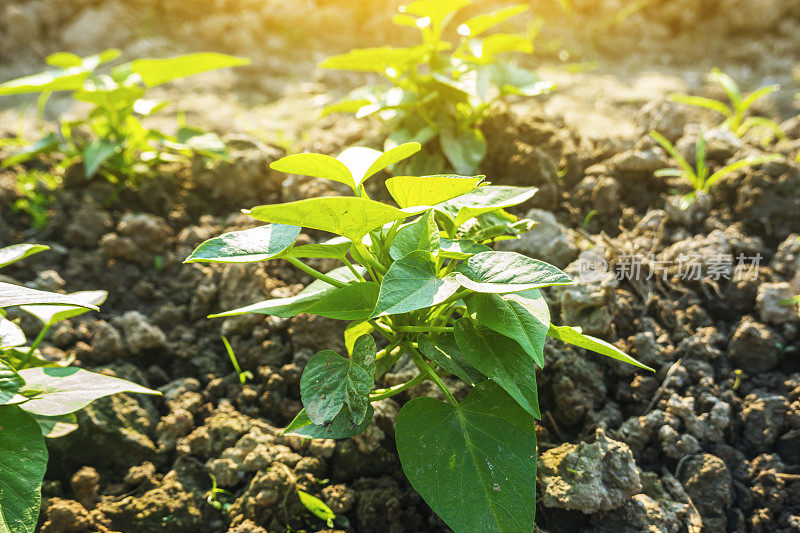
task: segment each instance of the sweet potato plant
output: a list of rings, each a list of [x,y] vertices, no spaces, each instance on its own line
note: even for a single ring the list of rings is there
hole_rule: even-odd
[[[403,468],[412,485],[448,525],[457,531],[530,531],[534,525],[537,453],[535,422],[540,416],[535,370],[545,364],[545,338],[549,336],[647,369],[614,346],[567,325],[553,325],[541,288],[571,283],[570,277],[551,264],[516,253],[492,250],[492,241],[509,237],[530,226],[504,210],[532,198],[536,188],[491,185],[481,176],[438,175],[390,177],[385,184],[396,206],[369,199],[363,183],[379,171],[410,156],[421,148],[417,143],[405,143],[385,152],[359,147],[347,149],[337,157],[310,153],[291,155],[272,163],[275,170],[333,180],[350,186],[353,196],[311,198],[282,204],[258,206],[244,212],[267,225],[228,233],[201,243],[185,262],[239,263],[283,259],[317,279],[295,296],[268,300],[211,316],[222,317],[250,313],[288,317],[308,313],[350,322],[344,333],[347,354],[324,349],[312,357],[301,375],[300,394],[304,407],[284,432],[308,438],[346,438],[363,432],[373,418],[372,402],[393,396],[427,380],[437,386],[443,400],[425,397],[412,399],[403,406],[396,423],[396,445]],[[419,373],[407,382],[384,388],[375,385],[403,357],[414,363]],[[303,227],[332,233],[338,236],[316,244],[294,245]],[[453,374],[473,388],[462,401],[456,399],[444,379]],[[343,265],[323,274],[302,260],[331,257]]]
[[[62,437],[78,427],[74,413],[99,398],[121,392],[155,394],[159,393],[128,381],[60,364],[42,357],[37,349],[52,324],[96,309],[106,298],[106,291],[86,291],[65,295],[31,289],[0,281],[0,533],[33,533],[40,513],[41,487],[48,461],[45,438]],[[15,322],[7,319],[3,308],[17,306],[39,319],[43,327],[33,342],[28,343],[25,334]],[[0,268],[48,248],[41,245],[19,244],[0,249]]]
[[[57,155],[62,166],[82,161],[87,179],[99,174],[111,181],[132,184],[160,163],[182,159],[194,153],[215,157],[225,156],[224,144],[215,134],[184,126],[173,136],[158,130],[146,128],[139,120],[163,108],[170,102],[146,98],[147,90],[171,81],[211,70],[248,64],[250,60],[214,53],[197,53],[164,58],[144,58],[117,65],[107,74],[97,72],[98,67],[119,58],[120,50],[110,49],[96,55],[82,58],[70,53],[62,52],[49,56],[46,61],[54,69],[0,84],[0,96],[20,94],[39,94],[40,113],[51,94],[57,92],[69,92],[74,99],[92,105],[85,117],[70,121],[61,121],[59,132],[52,132],[32,143],[23,143],[23,148],[7,157],[1,164],[7,167],[49,154]]]
[[[405,171],[412,174],[438,171],[445,166],[442,153],[453,169],[460,174],[475,174],[487,151],[486,140],[479,127],[494,100],[509,95],[537,95],[550,91],[554,84],[541,81],[536,73],[501,58],[511,52],[532,53],[535,26],[522,33],[488,33],[493,28],[528,9],[524,4],[514,5],[468,19],[457,28],[458,43],[447,41],[443,33],[458,11],[473,2],[469,0],[418,0],[403,6],[393,20],[395,24],[419,29],[422,43],[409,47],[383,47],[360,49],[328,58],[320,66],[324,68],[379,73],[390,83],[360,87],[341,101],[325,108],[324,114],[337,112],[352,113],[358,117],[375,116],[384,122],[388,133],[387,148],[411,141],[424,145],[423,153],[405,165]]]

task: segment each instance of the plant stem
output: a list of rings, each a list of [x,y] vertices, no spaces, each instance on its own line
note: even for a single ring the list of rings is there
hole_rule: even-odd
[[[426,363],[422,354],[408,342],[403,342],[402,345],[414,362],[420,371],[421,374],[427,374],[442,392],[449,403],[453,405],[457,405],[459,404],[439,375]]]
[[[339,288],[344,287],[346,284],[340,281],[330,277],[316,270],[293,257],[288,256],[283,258],[285,259],[299,269],[317,279]]]
[[[409,381],[402,384],[384,389],[378,389],[369,395],[370,402],[376,401],[393,396],[424,381],[427,377],[425,373],[420,373]]]
[[[50,328],[51,324],[45,324],[44,326],[32,343],[26,355],[25,360],[21,364],[19,370],[26,368],[29,362],[32,357],[34,352],[38,346],[43,340]]]
[[[342,256],[340,259],[354,275],[358,280],[362,282],[366,281],[364,277],[357,271],[352,263],[348,260],[346,256]]]
[[[401,332],[418,332],[422,333],[433,332],[439,332],[441,333],[451,331],[454,329],[452,327],[432,326],[395,326],[394,330]]]

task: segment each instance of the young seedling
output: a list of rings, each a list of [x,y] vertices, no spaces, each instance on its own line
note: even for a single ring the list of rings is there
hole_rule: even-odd
[[[679,168],[666,168],[658,170],[653,174],[657,177],[674,177],[683,178],[689,181],[694,191],[684,196],[682,204],[685,208],[695,199],[698,193],[706,193],[710,191],[711,187],[721,179],[739,169],[781,159],[781,157],[775,154],[760,156],[752,156],[727,165],[712,173],[706,158],[706,148],[705,129],[701,127],[699,131],[696,144],[695,163],[695,168],[682,156],[670,141],[656,131],[651,131],[650,135],[674,160]]]
[[[248,379],[253,379],[253,374],[249,371],[242,371],[234,352],[228,340],[225,336],[221,337],[227,353],[232,365],[236,372],[239,380],[241,384],[245,384]]]
[[[79,368],[61,365],[44,358],[37,349],[52,324],[96,309],[106,298],[106,291],[87,291],[64,295],[31,289],[0,282],[0,466],[0,532],[33,533],[39,516],[41,496],[40,490],[48,459],[45,437],[54,438],[65,435],[77,428],[75,412],[102,397],[122,392],[154,394],[158,392],[124,380],[90,372]],[[7,319],[2,308],[17,306],[39,319],[44,326],[35,340],[28,346],[25,335],[16,323]],[[48,248],[40,245],[19,244],[0,249],[0,268]]]
[[[523,33],[487,33],[490,29],[527,10],[524,4],[514,5],[468,19],[456,29],[459,41],[456,45],[443,38],[443,32],[458,11],[469,4],[472,0],[417,0],[403,7],[393,19],[394,24],[419,29],[422,43],[411,47],[384,47],[353,50],[349,53],[328,58],[320,66],[324,68],[380,73],[387,79],[389,85],[369,85],[358,88],[343,100],[326,108],[323,114],[338,112],[351,113],[359,117],[375,116],[384,122],[389,133],[386,148],[413,141],[424,145],[424,157],[413,158],[412,165],[404,165],[405,174],[434,173],[444,166],[443,153],[452,168],[460,174],[475,174],[487,151],[486,140],[479,127],[493,102],[506,95],[539,95],[550,91],[554,84],[541,81],[534,72],[503,60],[499,56],[512,52],[531,53],[536,26]]]
[[[711,81],[717,83],[723,88],[730,103],[723,102],[706,97],[678,94],[671,94],[669,98],[673,101],[707,109],[723,115],[724,119],[721,125],[729,129],[738,137],[742,137],[752,129],[757,128],[767,132],[762,138],[762,144],[767,145],[773,138],[784,139],[785,135],[776,122],[765,117],[748,115],[750,109],[756,101],[780,89],[780,85],[770,85],[762,87],[748,94],[743,95],[737,83],[732,77],[716,68],[714,68],[707,78]]]
[[[39,94],[40,113],[53,92],[69,92],[74,99],[92,105],[91,109],[83,119],[61,122],[58,133],[52,132],[7,157],[2,164],[5,168],[45,154],[57,154],[61,169],[75,162],[82,162],[87,179],[99,174],[116,183],[132,185],[161,163],[185,159],[194,153],[210,157],[225,157],[225,147],[217,135],[184,126],[173,137],[158,130],[145,128],[140,119],[164,108],[170,102],[146,99],[148,90],[173,80],[216,69],[248,64],[250,60],[214,53],[197,53],[162,59],[139,59],[116,66],[107,75],[96,72],[97,67],[116,59],[121,53],[113,48],[96,55],[83,58],[63,52],[48,56],[47,61],[54,69],[38,74],[9,81],[0,85],[0,96],[31,93]]]
[[[497,239],[515,235],[530,222],[518,220],[504,209],[523,203],[537,193],[535,188],[489,185],[482,176],[439,175],[390,177],[385,184],[396,206],[370,200],[363,183],[377,172],[416,153],[421,145],[408,142],[386,152],[352,147],[335,158],[318,154],[295,154],[272,163],[273,169],[337,181],[350,186],[353,196],[311,198],[282,204],[258,206],[244,212],[268,225],[227,233],[200,244],[185,262],[248,262],[284,259],[317,280],[293,297],[271,299],[211,316],[224,317],[250,313],[288,317],[308,313],[350,322],[344,333],[345,354],[323,349],[309,360],[300,379],[300,394],[304,408],[283,432],[307,438],[345,438],[362,433],[373,418],[373,402],[399,394],[426,380],[434,383],[444,401],[423,396],[405,403],[398,416],[395,435],[399,457],[410,483],[454,531],[512,531],[533,530],[536,495],[536,419],[540,417],[535,368],[544,366],[545,340],[547,336],[650,370],[609,343],[583,334],[576,327],[553,325],[541,288],[572,283],[569,277],[551,264],[511,252],[494,251],[490,245]],[[375,388],[401,357],[415,364],[418,374],[404,383]],[[339,235],[317,244],[294,245],[303,227]],[[445,381],[451,374],[473,388],[459,403]],[[336,259],[343,265],[323,274],[302,260],[314,258]]]

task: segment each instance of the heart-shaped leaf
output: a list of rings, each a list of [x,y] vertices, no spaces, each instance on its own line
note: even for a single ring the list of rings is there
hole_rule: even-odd
[[[475,387],[459,405],[452,405],[427,397],[416,398],[405,404],[398,415],[395,430],[398,454],[405,473],[414,488],[453,531],[507,532],[532,531],[535,515],[536,487],[536,438],[533,418],[516,404],[512,398],[494,383],[487,381]]]
[[[328,425],[324,426],[314,424],[309,417],[304,408],[281,433],[288,435],[294,435],[307,438],[341,439],[358,435],[364,432],[372,420],[374,413],[374,408],[369,403],[364,419],[356,426],[352,426],[347,418],[346,413],[340,412]]]
[[[337,158],[341,162],[348,168],[356,187],[360,185],[370,177],[387,167],[409,157],[421,149],[421,144],[414,142],[409,142],[397,146],[385,152],[364,147],[352,147],[343,151]]]
[[[306,227],[329,232],[346,237],[355,242],[360,242],[362,237],[370,231],[381,227],[386,223],[404,219],[409,215],[399,209],[376,201],[357,197],[318,197],[288,203],[258,206],[247,212],[254,218],[268,222]]]
[[[498,209],[517,205],[531,198],[539,190],[533,187],[497,186],[487,185],[437,205],[436,209],[451,218],[457,227],[480,214]]]
[[[389,268],[382,281],[378,301],[372,316],[375,317],[386,314],[396,314],[409,312],[441,303],[455,293],[459,286],[453,275],[441,279],[437,278],[436,264],[431,253],[426,251],[415,251],[396,261]]]
[[[385,185],[395,201],[402,207],[423,206],[433,206],[470,192],[483,180],[484,176],[433,175],[420,177],[410,176],[396,176],[386,180]]]
[[[298,258],[331,258],[338,259],[346,256],[350,248],[352,241],[344,237],[336,237],[323,242],[297,246],[290,249],[288,253],[293,257]]]
[[[16,406],[1,406],[0,411],[0,530],[4,533],[34,533],[40,511],[41,493],[41,486],[47,466],[48,454],[39,426],[33,418]]]
[[[277,171],[286,173],[303,175],[318,178],[323,178],[342,183],[355,189],[356,187],[352,174],[345,164],[336,158],[324,154],[302,153],[300,154],[295,154],[284,157],[270,164],[270,168]]]
[[[140,75],[143,82],[148,88],[177,79],[208,71],[229,67],[248,65],[252,62],[246,58],[235,57],[218,53],[194,53],[164,58],[152,59],[148,58],[135,60],[130,63],[131,71]]]
[[[536,380],[536,368],[534,360],[517,342],[482,325],[475,323],[465,316],[457,321],[454,329],[456,342],[468,360],[475,368],[500,386],[513,397],[520,406],[536,418],[540,418]]]
[[[76,306],[94,310],[99,310],[95,305],[84,303],[69,296],[50,292],[36,290],[21,286],[0,282],[0,308],[23,305],[34,304]]]
[[[583,334],[579,328],[568,326],[556,326],[551,324],[548,331],[548,336],[552,337],[566,343],[571,344],[644,369],[654,372],[654,369],[639,362],[622,351],[613,345],[607,342],[592,336]]]
[[[301,398],[308,416],[314,424],[324,426],[330,423],[339,415],[343,416],[343,422],[351,427],[359,425],[365,418],[369,404],[369,394],[374,384],[375,358],[376,351],[374,339],[369,335],[363,335],[357,339],[354,347],[352,359],[345,358],[330,350],[321,351],[310,359],[303,372],[300,383]]]
[[[421,352],[429,359],[437,364],[446,371],[457,376],[467,383],[473,386],[487,379],[481,372],[474,368],[457,344],[453,333],[446,333],[440,335],[433,339],[426,336],[420,337],[418,344]]]
[[[233,316],[248,313],[256,313],[289,318],[301,313],[308,312],[310,308],[320,302],[315,312],[319,314],[326,312],[336,313],[340,311],[344,313],[353,313],[363,305],[365,310],[369,303],[359,303],[372,301],[370,295],[375,292],[375,287],[361,286],[362,283],[375,284],[371,282],[357,282],[354,274],[346,267],[341,267],[327,273],[330,278],[346,283],[345,287],[339,288],[317,279],[296,295],[291,297],[271,299],[233,310],[211,315],[210,318]],[[345,303],[345,308],[340,310],[331,305],[336,302]],[[347,302],[349,295],[355,295],[357,299],[352,302]],[[357,267],[358,271],[365,273],[364,267]],[[359,288],[348,288],[358,284]],[[369,311],[365,314],[369,316]]]
[[[553,265],[513,252],[488,251],[474,255],[456,268],[456,278],[462,286],[475,292],[494,293],[508,293],[556,285],[564,285],[572,282],[571,278]]]
[[[0,268],[29,256],[49,249],[49,246],[34,244],[28,244],[24,243],[0,248]]]
[[[475,254],[492,250],[488,246],[469,240],[451,239],[441,238],[439,242],[439,254],[443,257],[460,260],[465,259]]]
[[[59,416],[74,412],[102,397],[123,392],[159,395],[161,393],[121,379],[90,372],[74,367],[45,367],[23,369],[19,373],[26,383],[19,391],[31,399],[21,406],[26,411],[35,415],[52,416]]]
[[[183,263],[210,262],[239,263],[261,261],[281,256],[288,249],[293,245],[302,228],[296,226],[277,224],[271,224],[245,230],[224,233],[218,237],[207,240],[200,244]]]
[[[544,364],[544,345],[550,323],[550,314],[547,304],[539,290],[532,289],[523,292],[503,295],[482,293],[474,293],[465,298],[469,314],[474,314],[478,322],[509,338],[516,340],[522,347],[536,362],[542,368]]]
[[[443,127],[440,133],[440,141],[443,152],[457,173],[467,175],[475,173],[487,153],[487,141],[479,128],[470,128],[458,131],[451,127]]]
[[[44,325],[49,326],[63,320],[81,315],[91,310],[90,306],[98,306],[105,302],[108,293],[105,291],[81,291],[65,295],[74,300],[82,304],[82,306],[72,305],[68,306],[50,305],[25,305],[20,307],[25,311],[37,317]]]
[[[439,231],[434,218],[433,212],[430,211],[411,223],[401,227],[391,244],[389,251],[390,257],[395,260],[399,260],[411,252],[418,250],[423,250],[433,253],[437,252],[439,245]]]

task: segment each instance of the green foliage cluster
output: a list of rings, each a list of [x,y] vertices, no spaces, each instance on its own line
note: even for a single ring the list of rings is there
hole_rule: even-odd
[[[552,83],[542,82],[534,72],[501,59],[501,55],[511,52],[532,53],[535,25],[524,33],[488,33],[492,28],[528,10],[525,4],[515,5],[468,19],[457,28],[458,44],[445,40],[443,33],[458,11],[472,0],[417,0],[403,7],[393,20],[395,24],[419,29],[422,43],[409,47],[383,47],[354,50],[346,54],[330,57],[320,65],[324,68],[383,74],[389,84],[361,86],[341,101],[326,108],[325,114],[337,112],[352,113],[359,117],[375,116],[384,122],[389,133],[386,147],[390,148],[408,142],[418,142],[424,146],[423,157],[418,156],[405,165],[404,172],[415,175],[436,172],[445,166],[442,153],[456,173],[468,175],[476,172],[487,151],[486,140],[479,127],[494,100],[507,95],[538,95],[552,90]]]
[[[700,96],[677,94],[670,94],[670,100],[710,110],[720,114],[724,119],[720,126],[727,128],[737,136],[741,138],[751,130],[758,129],[766,132],[762,137],[762,144],[766,145],[774,138],[785,138],[784,134],[778,125],[773,121],[765,117],[750,115],[750,109],[756,101],[780,89],[779,84],[765,86],[745,95],[732,77],[715,67],[708,76],[709,81],[715,82],[722,87],[728,98],[728,103]]]
[[[671,142],[656,131],[651,131],[650,136],[677,162],[678,168],[667,168],[656,170],[655,177],[677,177],[684,178],[689,181],[694,190],[683,197],[683,204],[687,205],[696,198],[698,193],[706,193],[710,191],[711,187],[724,177],[742,168],[762,164],[782,158],[774,154],[759,156],[752,156],[727,165],[712,173],[706,158],[706,146],[705,129],[701,127],[698,133],[695,154],[695,163],[694,168],[674,146]]]
[[[536,188],[488,185],[482,176],[439,175],[390,177],[385,184],[396,205],[370,200],[363,183],[381,170],[416,153],[422,147],[408,142],[385,152],[359,147],[346,150],[336,158],[318,154],[295,154],[274,162],[273,169],[342,182],[352,188],[353,196],[311,198],[287,203],[257,206],[245,212],[267,225],[224,234],[201,243],[185,261],[189,263],[237,263],[283,259],[316,279],[295,296],[271,299],[211,316],[222,317],[253,313],[289,318],[303,312],[350,322],[344,333],[347,354],[324,349],[310,359],[300,379],[300,393],[304,408],[283,432],[307,438],[344,438],[362,433],[374,416],[371,402],[394,396],[426,380],[435,383],[446,401],[418,397],[405,404],[398,415],[395,434],[399,456],[409,481],[441,518],[456,531],[519,531],[533,528],[536,496],[536,450],[535,419],[540,417],[535,370],[543,365],[546,336],[648,369],[615,347],[574,327],[553,325],[541,288],[572,283],[569,277],[553,265],[512,252],[493,251],[492,242],[511,237],[532,226],[504,210],[532,198]],[[420,372],[407,382],[376,390],[376,383],[402,357],[408,357]],[[294,245],[302,227],[328,232],[338,236],[316,244]],[[443,379],[452,374],[474,388],[458,402]],[[324,274],[301,259],[332,258],[343,265]]]
[[[106,298],[105,291],[86,291],[63,295],[0,282],[0,533],[33,533],[40,510],[41,494],[40,490],[48,459],[45,437],[54,438],[65,435],[77,428],[75,412],[99,398],[121,392],[156,394],[160,393],[124,380],[49,361],[39,353],[38,347],[52,324],[96,309]],[[25,334],[15,322],[7,319],[2,308],[18,306],[41,321],[43,327],[33,342],[28,344]],[[41,245],[19,244],[0,249],[0,268],[48,248]]]
[[[149,89],[177,79],[216,69],[248,64],[249,60],[215,53],[197,53],[162,59],[139,59],[116,66],[107,74],[97,72],[98,67],[117,59],[121,52],[112,48],[96,55],[82,58],[70,53],[63,52],[50,55],[46,61],[54,69],[0,84],[0,96],[31,93],[39,94],[40,114],[49,98],[55,92],[70,92],[73,99],[91,105],[86,117],[70,121],[62,121],[58,132],[52,132],[12,154],[1,163],[5,167],[22,163],[46,154],[58,154],[62,168],[82,160],[87,179],[99,174],[115,183],[134,184],[160,163],[185,159],[195,152],[210,157],[225,157],[225,147],[217,135],[190,127],[180,127],[175,136],[143,126],[140,119],[164,108],[170,101],[146,98]]]

